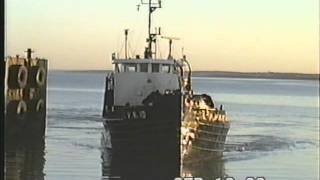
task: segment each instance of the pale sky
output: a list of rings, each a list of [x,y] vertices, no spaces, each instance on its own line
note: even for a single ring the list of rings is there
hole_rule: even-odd
[[[238,71],[245,72],[284,72],[319,73],[319,0],[162,0],[163,8],[156,10],[153,15],[154,19],[154,26],[161,27],[163,35],[182,38],[174,43],[174,56],[180,59],[183,49],[194,70]],[[137,11],[137,5],[141,0],[6,0],[6,49],[7,55],[23,54],[24,50],[29,47],[36,51],[35,56],[48,58],[50,69],[111,69],[111,52],[123,52],[124,36],[124,29],[129,28],[129,35],[130,51],[135,54],[143,55],[147,33],[147,7],[142,7]],[[161,40],[160,47],[161,57],[167,57],[167,41]]]

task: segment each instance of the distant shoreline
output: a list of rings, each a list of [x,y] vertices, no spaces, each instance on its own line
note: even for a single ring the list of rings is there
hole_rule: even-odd
[[[320,74],[314,74],[294,73],[290,73],[270,72],[241,72],[221,71],[193,71],[192,74],[193,77],[214,77],[235,78],[248,78],[269,79],[284,79],[305,80],[318,80],[318,82],[320,78]],[[107,73],[112,71],[110,70],[51,70],[51,72],[65,72],[84,73]]]
[[[238,78],[251,78],[270,79],[286,79],[305,80],[319,80],[320,75],[318,74],[313,74],[293,73],[289,73],[269,72],[237,72],[219,71],[196,71],[192,73],[194,77],[219,77]]]

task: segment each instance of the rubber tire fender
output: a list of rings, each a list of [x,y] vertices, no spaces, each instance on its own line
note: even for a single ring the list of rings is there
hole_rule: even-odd
[[[24,88],[27,84],[28,76],[28,69],[23,65],[11,65],[13,66],[9,66],[8,79],[8,87],[12,89],[20,88]]]
[[[20,101],[14,100],[15,101],[10,101],[7,106],[7,113],[10,115],[16,115],[20,116],[24,115],[27,112],[28,108],[27,110],[27,105],[25,101],[21,100]]]
[[[30,68],[29,77],[29,83],[31,87],[40,87],[44,85],[46,80],[46,71],[44,67],[42,66],[34,66]]]

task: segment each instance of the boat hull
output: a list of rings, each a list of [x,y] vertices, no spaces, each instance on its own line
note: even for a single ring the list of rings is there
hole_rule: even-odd
[[[159,97],[153,99],[151,104],[149,102],[142,106],[128,106],[108,108],[114,111],[104,112],[104,125],[105,129],[102,141],[102,146],[105,152],[103,156],[106,157],[106,154],[112,154],[111,163],[112,163],[108,169],[113,168],[116,172],[117,166],[119,163],[123,165],[127,164],[131,164],[131,166],[127,168],[129,172],[122,171],[119,176],[124,177],[134,171],[136,175],[140,175],[148,178],[152,177],[156,179],[166,179],[180,176],[180,138],[181,116],[181,93],[173,93],[171,94],[159,95]],[[141,165],[135,166],[133,162],[137,162]],[[146,173],[149,169],[151,173]],[[109,157],[106,161],[110,161]],[[139,167],[143,164],[143,168]],[[115,173],[110,173],[114,175]]]
[[[114,153],[119,153],[128,152],[137,154],[140,153],[144,156],[150,154],[165,151],[173,152],[178,150],[179,125],[178,121],[174,118],[170,119],[163,119],[159,120],[151,119],[136,119],[132,120],[124,119],[105,119],[104,126],[106,130],[110,135],[111,146],[107,148],[111,148]]]

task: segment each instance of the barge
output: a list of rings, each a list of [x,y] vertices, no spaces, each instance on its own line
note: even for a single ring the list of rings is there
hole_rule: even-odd
[[[198,161],[202,161],[206,159],[222,157],[226,140],[227,135],[230,127],[230,122],[227,117],[222,105],[218,109],[215,105],[210,96],[204,94],[199,95],[194,95],[187,100],[184,119],[183,120],[181,130],[181,147],[183,162],[186,163]]]

